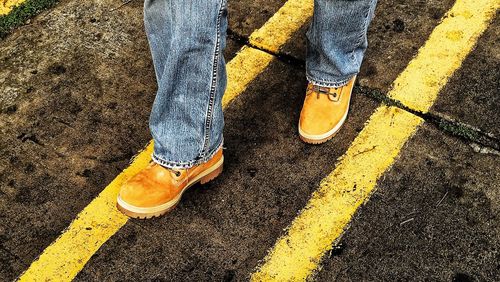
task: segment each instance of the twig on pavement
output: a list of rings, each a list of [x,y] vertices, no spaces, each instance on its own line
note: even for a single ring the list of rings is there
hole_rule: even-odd
[[[414,220],[414,218],[410,218],[410,219],[404,221],[400,223],[400,226],[402,226],[402,225],[412,221]]]
[[[119,9],[128,4],[132,2],[134,0],[126,0],[122,2],[122,4],[117,7],[111,9],[108,11],[112,12]]]
[[[436,205],[437,208],[442,202],[444,200],[448,193],[448,190],[447,190],[443,197],[441,199]]]

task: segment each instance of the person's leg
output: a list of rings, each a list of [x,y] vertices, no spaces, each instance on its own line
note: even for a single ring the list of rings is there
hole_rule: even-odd
[[[212,180],[222,172],[223,160],[222,145],[223,139],[222,135],[223,125],[222,100],[226,85],[225,64],[223,54],[227,24],[227,15],[226,0],[145,0],[144,9],[144,19],[146,31],[150,45],[158,84],[158,89],[150,118],[150,128],[154,141],[153,162],[125,182],[120,189],[117,199],[117,208],[126,215],[137,218],[148,218],[162,215],[174,208],[186,189],[197,183],[205,183]]]
[[[153,161],[167,168],[187,168],[208,161],[222,145],[223,116],[221,103],[226,85],[225,64],[223,54],[227,24],[227,0],[194,0],[184,1],[162,0],[146,0],[144,4],[144,22],[154,64],[158,85],[158,89],[150,117],[150,130],[154,140]]]
[[[330,87],[336,87],[344,85],[359,72],[364,53],[367,47],[367,30],[374,13],[377,0],[314,0],[314,13],[311,24],[307,33],[307,49],[306,74],[308,81],[315,85]]]
[[[313,18],[307,34],[306,76],[309,82],[298,126],[300,138],[305,142],[313,144],[321,144],[332,138],[340,129],[346,120],[355,78],[359,71],[364,54],[367,47],[367,30],[370,22],[373,17],[377,0],[315,0]]]

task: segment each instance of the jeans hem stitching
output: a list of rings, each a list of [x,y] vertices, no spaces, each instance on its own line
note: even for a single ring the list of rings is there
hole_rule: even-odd
[[[156,163],[160,165],[169,169],[187,169],[200,164],[205,163],[211,159],[223,146],[223,138],[220,143],[216,148],[215,146],[216,149],[210,152],[206,155],[204,156],[191,161],[172,161],[166,160],[161,157],[160,157],[153,152],[152,155],[152,160]]]
[[[344,86],[349,83],[350,80],[358,74],[354,74],[347,77],[347,78],[332,82],[332,81],[317,80],[317,79],[312,78],[310,74],[306,74],[307,81],[315,85],[322,87],[340,87]]]

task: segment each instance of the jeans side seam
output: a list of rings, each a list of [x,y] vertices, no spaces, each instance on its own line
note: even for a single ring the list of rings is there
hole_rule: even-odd
[[[354,55],[354,52],[360,47],[363,42],[364,37],[365,37],[371,20],[370,15],[374,13],[375,5],[376,7],[376,1],[378,0],[370,0],[369,6],[368,6],[366,15],[364,16],[363,27],[363,31],[358,38],[358,40],[355,45],[351,53],[351,58],[354,62],[355,59],[357,64],[358,63]]]
[[[224,0],[222,0],[220,6],[217,18],[216,29],[217,33],[216,40],[216,44],[214,52],[212,67],[211,88],[210,86],[209,102],[207,108],[205,120],[205,131],[203,143],[200,154],[200,158],[204,158],[209,148],[210,138],[210,130],[212,125],[213,115],[213,109],[215,100],[215,96],[217,89],[218,71],[220,55],[221,32],[220,28],[222,15],[223,14]]]

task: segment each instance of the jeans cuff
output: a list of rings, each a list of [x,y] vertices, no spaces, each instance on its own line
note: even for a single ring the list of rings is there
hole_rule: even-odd
[[[158,156],[154,151],[152,155],[152,160],[163,167],[170,169],[187,169],[200,164],[208,162],[223,146],[223,138],[221,138],[220,144],[202,158],[198,158],[194,160],[185,162],[180,161],[176,161],[166,160],[165,158]]]
[[[330,87],[328,88],[335,87],[341,87],[349,83],[349,81],[357,75],[358,74],[354,74],[350,76],[331,81],[318,80],[318,79],[313,78],[310,74],[306,74],[306,77],[308,81],[314,85],[322,87]]]

